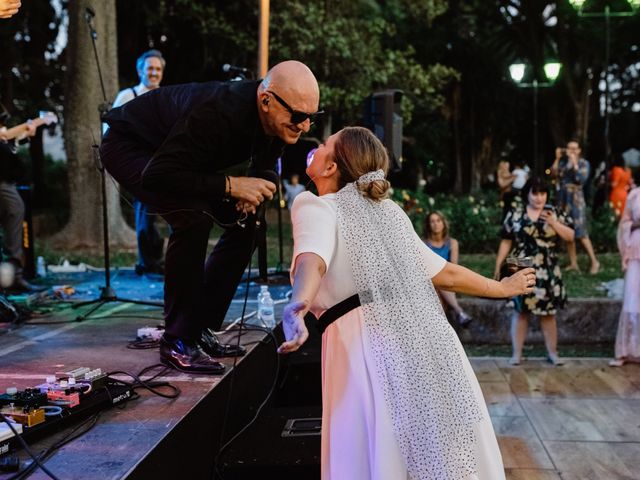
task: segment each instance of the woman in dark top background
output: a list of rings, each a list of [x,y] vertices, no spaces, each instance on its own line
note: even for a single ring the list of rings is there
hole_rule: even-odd
[[[425,219],[423,234],[423,240],[428,247],[440,256],[451,263],[458,264],[459,250],[459,244],[457,240],[449,236],[449,225],[445,216],[440,211],[433,211],[428,214]],[[472,319],[460,306],[457,300],[455,292],[453,292],[436,289],[444,307],[448,306],[454,310],[457,320],[462,327],[468,326]]]

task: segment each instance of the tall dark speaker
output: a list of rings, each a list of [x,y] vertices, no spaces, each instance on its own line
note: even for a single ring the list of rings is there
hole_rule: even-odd
[[[401,90],[391,89],[374,93],[365,99],[364,106],[364,111],[363,126],[369,129],[380,139],[387,149],[390,157],[390,171],[397,171],[401,169],[402,161],[402,137],[403,123],[401,105],[401,100],[403,93]]]
[[[30,185],[18,185],[17,188],[18,192],[22,199],[25,206],[25,212],[23,222],[23,236],[22,240],[24,260],[23,271],[24,276],[28,279],[34,278],[36,274],[34,240],[32,214],[32,193]]]

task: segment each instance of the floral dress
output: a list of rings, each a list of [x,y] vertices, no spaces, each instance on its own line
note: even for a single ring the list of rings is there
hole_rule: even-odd
[[[583,188],[588,180],[590,172],[590,164],[586,159],[580,158],[576,169],[572,168],[568,159],[564,158],[559,161],[557,174],[559,182],[559,186],[557,202],[558,206],[572,218],[576,238],[588,238],[588,231],[586,215],[586,203]]]
[[[533,293],[517,298],[515,302],[516,310],[522,313],[531,313],[535,315],[555,315],[558,308],[562,308],[566,302],[566,293],[562,278],[561,270],[558,264],[557,249],[560,238],[556,232],[543,221],[531,221],[526,212],[526,206],[522,205],[509,211],[504,221],[502,231],[502,238],[512,240],[513,246],[510,255],[517,257],[529,256],[533,258],[533,266],[536,271],[536,286]],[[573,228],[573,220],[562,210],[554,209],[559,221],[565,225]]]

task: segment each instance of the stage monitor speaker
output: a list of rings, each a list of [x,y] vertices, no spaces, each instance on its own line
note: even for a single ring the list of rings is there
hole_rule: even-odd
[[[387,149],[390,157],[390,171],[400,171],[402,163],[402,139],[403,123],[401,105],[401,101],[403,94],[402,90],[393,89],[374,93],[365,99],[364,106],[364,110],[363,125],[370,130],[380,139]]]

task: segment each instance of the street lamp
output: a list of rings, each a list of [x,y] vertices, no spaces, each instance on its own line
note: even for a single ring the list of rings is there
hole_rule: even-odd
[[[544,88],[552,86],[559,75],[562,65],[557,62],[549,62],[544,65],[543,70],[547,80],[546,82],[539,82],[534,72],[533,77],[531,82],[523,82],[527,69],[527,65],[520,63],[516,63],[509,66],[509,72],[512,79],[519,88],[533,88],[533,167],[537,174],[540,170],[538,159],[538,88]]]
[[[585,12],[583,9],[587,0],[569,0],[569,2],[577,11],[578,15],[582,17],[601,18],[605,18],[605,62],[604,75],[605,87],[604,120],[605,161],[608,161],[611,153],[609,131],[609,112],[610,108],[609,89],[609,80],[608,76],[610,52],[610,18],[625,17],[632,17],[640,8],[640,0],[626,0],[631,7],[631,11],[617,12],[612,12],[608,3],[605,7],[604,12],[595,12],[589,11]]]

